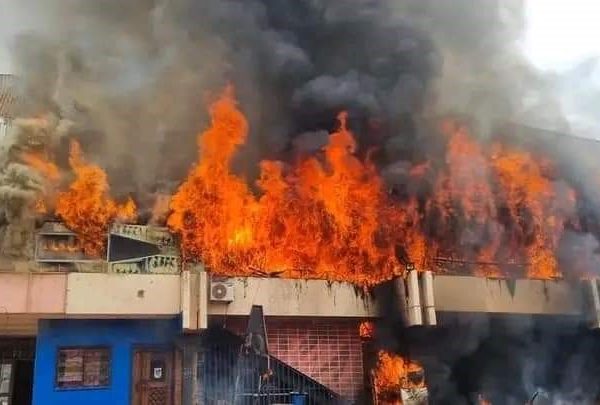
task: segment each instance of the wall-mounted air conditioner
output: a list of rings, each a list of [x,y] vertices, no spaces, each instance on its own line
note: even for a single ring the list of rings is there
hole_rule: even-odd
[[[213,279],[210,283],[210,301],[217,302],[232,302],[234,299],[234,287],[232,283],[226,280],[219,280]]]

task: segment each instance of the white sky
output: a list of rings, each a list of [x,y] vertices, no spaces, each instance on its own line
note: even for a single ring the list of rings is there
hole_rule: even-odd
[[[600,0],[527,0],[528,28],[524,46],[526,53],[534,64],[542,69],[555,70],[561,71],[592,55],[600,56]]]
[[[9,47],[14,36],[20,33],[34,30],[43,31],[45,26],[46,16],[41,13],[34,12],[41,9],[42,2],[51,1],[65,1],[63,0],[0,0],[0,73],[15,73],[13,70]]]

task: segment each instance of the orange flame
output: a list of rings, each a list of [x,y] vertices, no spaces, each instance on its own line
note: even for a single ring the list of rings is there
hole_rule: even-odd
[[[359,336],[363,339],[370,339],[374,336],[375,330],[375,325],[370,321],[364,321],[360,323],[359,328]]]
[[[200,159],[171,200],[172,213],[168,219],[169,227],[180,235],[183,255],[186,260],[201,260],[217,273],[243,274],[276,272],[286,277],[320,278],[351,281],[360,284],[370,284],[392,276],[398,266],[393,251],[396,235],[403,235],[401,231],[390,232],[395,223],[389,214],[394,210],[391,202],[383,191],[382,182],[373,165],[354,156],[356,144],[346,125],[346,114],[339,114],[339,130],[332,133],[322,161],[316,158],[308,158],[288,170],[281,162],[263,161],[257,185],[263,195],[256,197],[242,178],[231,171],[230,163],[239,146],[245,141],[248,130],[247,121],[236,105],[232,89],[228,88],[210,108],[211,125],[199,138]],[[406,220],[401,210],[396,208],[395,221]]]
[[[451,227],[450,221],[459,214],[471,228],[482,229],[490,229],[496,222],[496,207],[495,198],[491,185],[491,168],[488,162],[488,157],[482,147],[470,136],[467,127],[451,120],[445,120],[442,125],[442,131],[449,137],[446,153],[447,170],[438,176],[434,198],[430,202],[430,209],[432,204],[441,212],[444,227]],[[493,262],[500,244],[500,233],[498,228],[486,233],[490,238],[477,252],[473,252],[474,257],[470,258],[480,263],[486,263]],[[490,266],[480,266],[474,271],[480,275],[491,276],[497,276],[501,273],[495,265]]]
[[[491,405],[493,404],[482,395],[480,393],[478,396],[478,404],[481,405]]]
[[[45,154],[30,152],[24,152],[20,154],[21,161],[39,173],[43,178],[48,180],[48,184],[45,185],[44,189],[34,203],[33,210],[38,215],[44,215],[48,213],[48,206],[52,206],[55,195],[55,188],[56,184],[60,179],[60,170],[53,162],[49,160]]]
[[[425,204],[414,197],[403,200],[392,199],[384,190],[384,185],[372,161],[356,157],[357,142],[347,127],[345,112],[338,115],[339,128],[331,134],[321,156],[304,158],[291,167],[277,161],[261,161],[256,195],[243,177],[234,173],[230,166],[234,155],[247,138],[248,122],[239,109],[230,86],[210,108],[211,125],[198,139],[200,158],[171,200],[168,226],[180,236],[183,256],[186,261],[202,261],[214,272],[228,275],[275,274],[292,278],[321,278],[351,282],[368,286],[393,277],[405,265],[412,264],[419,270],[431,268],[433,256],[459,251],[466,262],[475,263],[474,271],[479,275],[500,276],[506,274],[497,263],[528,263],[528,276],[538,278],[551,278],[559,275],[555,253],[560,238],[575,202],[574,193],[568,189],[569,201],[561,207],[552,201],[556,193],[555,186],[544,173],[544,167],[529,154],[498,146],[490,148],[473,140],[466,126],[446,120],[441,129],[449,137],[444,167],[437,167],[429,162],[411,167],[409,177],[421,182],[432,173],[437,175],[431,197]],[[505,205],[515,226],[507,226],[500,214]],[[438,218],[432,236],[424,232],[432,218]],[[465,243],[455,229],[469,230]]]
[[[38,198],[34,203],[34,209],[35,213],[39,215],[43,215],[47,213],[48,212],[45,201],[43,198]]]
[[[78,239],[72,237],[67,240],[61,239],[47,239],[43,241],[41,245],[42,249],[46,251],[57,252],[69,252],[69,253],[82,251]]]
[[[108,192],[109,188],[106,173],[97,165],[86,163],[83,158],[80,146],[76,141],[71,141],[69,163],[75,174],[75,179],[70,185],[68,190],[57,195],[56,213],[72,231],[78,234],[84,251],[87,255],[99,256],[103,253],[106,241],[106,235],[110,222],[114,220],[130,221],[136,218],[136,206],[130,198],[123,204],[118,204],[109,197]]]
[[[496,144],[492,161],[497,174],[502,194],[512,220],[516,226],[516,234],[511,240],[515,249],[524,248],[524,254],[528,259],[528,276],[534,278],[554,278],[560,276],[555,252],[569,212],[573,210],[574,204],[573,199],[568,199],[567,207],[558,207],[554,205],[557,195],[554,184],[543,174],[543,166],[529,153],[512,149]]]
[[[377,364],[373,374],[373,379],[375,394],[378,400],[388,403],[402,404],[399,393],[403,389],[425,388],[425,382],[423,376],[423,369],[418,363],[405,359],[401,356],[389,353],[385,351],[379,351]]]
[[[445,159],[412,165],[406,172],[407,181],[428,186],[425,195],[410,193],[402,198],[391,197],[386,191],[384,183],[370,159],[356,157],[357,142],[347,126],[347,113],[338,114],[338,130],[330,134],[328,143],[318,156],[304,157],[293,165],[267,160],[260,162],[260,175],[253,185],[231,169],[232,160],[248,136],[248,122],[237,106],[231,86],[210,107],[210,127],[198,136],[199,159],[173,197],[157,196],[152,216],[153,223],[162,219],[169,213],[166,224],[180,237],[183,258],[187,261],[203,261],[213,272],[228,275],[277,275],[290,278],[318,278],[352,282],[366,287],[391,278],[410,265],[419,270],[432,269],[436,255],[446,263],[463,262],[478,275],[499,277],[507,274],[499,263],[525,263],[528,277],[546,279],[560,276],[556,252],[566,224],[577,225],[572,216],[577,200],[575,192],[566,186],[561,188],[551,180],[550,165],[533,154],[499,144],[491,145],[474,139],[466,126],[452,120],[443,121],[441,128],[447,144]],[[132,199],[120,205],[110,198],[107,177],[100,167],[84,162],[78,143],[72,142],[69,163],[76,177],[68,190],[59,194],[55,204],[51,186],[35,204],[36,213],[44,213],[56,205],[56,213],[81,239],[84,252],[98,257],[104,249],[106,232],[111,221],[130,221],[136,217],[136,207]],[[20,154],[21,160],[55,184],[60,178],[59,168],[42,153],[29,152]]]
[[[26,164],[41,173],[44,177],[50,179],[48,180],[56,181],[60,179],[60,173],[58,167],[52,162],[47,159],[44,155],[30,152],[25,152],[20,155],[21,160]]]

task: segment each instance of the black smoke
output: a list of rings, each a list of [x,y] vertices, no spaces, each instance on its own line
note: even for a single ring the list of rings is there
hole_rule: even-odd
[[[544,80],[526,63],[518,45],[525,22],[522,0],[203,0],[19,0],[6,7],[22,7],[22,14],[44,15],[43,24],[18,31],[12,40],[15,71],[23,84],[21,116],[28,117],[49,114],[54,117],[50,126],[69,130],[35,129],[36,135],[51,137],[63,167],[67,136],[79,138],[87,156],[108,170],[114,194],[133,194],[141,204],[155,194],[171,193],[197,156],[195,136],[207,124],[206,104],[228,83],[233,83],[242,108],[250,122],[251,131],[247,145],[238,157],[235,168],[251,179],[261,158],[289,159],[296,154],[319,150],[340,109],[349,111],[351,129],[358,135],[362,155],[369,149],[398,193],[419,194],[428,192],[402,178],[410,166],[425,155],[436,165],[443,161],[442,148],[433,140],[431,120],[449,113],[468,117],[475,133],[487,139],[499,124],[537,117],[566,128],[560,109],[548,97]],[[434,398],[459,404],[479,389],[494,396],[501,387],[520,401],[537,386],[566,393],[585,379],[570,382],[568,375],[526,379],[527,367],[552,371],[561,365],[572,364],[571,375],[581,376],[587,364],[568,359],[582,359],[581,348],[569,346],[572,357],[560,360],[561,338],[552,329],[531,327],[518,336],[501,334],[500,343],[485,343],[501,329],[486,321],[456,327],[448,336],[422,340],[437,357],[430,362],[417,352],[413,355],[427,366]],[[32,191],[21,197],[23,188],[42,188],[13,166],[5,188],[7,212],[35,196]],[[594,198],[598,188],[583,180],[585,170],[573,165],[584,146],[565,153],[572,178],[586,183],[583,189]],[[597,250],[596,241],[569,234],[573,243],[559,253],[563,260],[581,256],[575,245]],[[600,230],[595,217],[598,206],[589,204],[579,208],[587,214],[583,229]],[[589,337],[569,337],[567,341],[589,342]],[[400,339],[394,339],[391,350],[401,350]],[[9,140],[17,144],[27,142],[17,135]],[[596,254],[588,254],[590,263],[597,263]],[[517,376],[504,377],[512,370],[520,370]],[[479,355],[493,363],[491,371]]]
[[[24,82],[24,115],[50,110],[75,122],[86,151],[109,170],[117,191],[144,193],[159,180],[175,185],[195,158],[195,135],[206,123],[206,103],[227,83],[234,83],[241,106],[252,124],[249,142],[238,160],[238,167],[252,175],[258,158],[287,158],[296,153],[294,140],[299,134],[332,129],[338,111],[347,110],[363,150],[375,148],[382,164],[414,158],[425,117],[449,112],[476,113],[483,129],[499,119],[509,119],[520,108],[523,86],[509,86],[509,82],[523,83],[529,71],[516,46],[523,27],[523,10],[518,1],[489,1],[484,8],[476,0],[464,0],[442,3],[431,0],[300,0],[232,0],[218,1],[166,0],[121,2],[113,0],[94,2],[79,0],[37,2],[25,0],[14,6],[47,16],[44,26],[15,35],[13,46],[16,71]]]
[[[535,405],[595,404],[600,397],[600,384],[595,377],[600,370],[600,337],[597,330],[589,330],[579,318],[518,315],[468,314],[447,314],[438,314],[439,325],[434,328],[399,328],[386,320],[377,326],[376,343],[385,349],[397,352],[423,366],[431,403],[446,405],[479,405],[478,399],[480,395],[494,404],[511,405],[524,405],[538,392]]]

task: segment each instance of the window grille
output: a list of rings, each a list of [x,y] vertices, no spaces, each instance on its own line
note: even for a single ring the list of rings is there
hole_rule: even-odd
[[[57,388],[69,389],[78,388],[96,388],[109,386],[110,354],[109,348],[63,348],[59,349],[57,359],[56,384]]]

